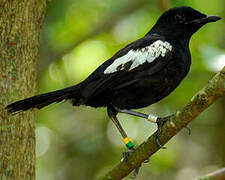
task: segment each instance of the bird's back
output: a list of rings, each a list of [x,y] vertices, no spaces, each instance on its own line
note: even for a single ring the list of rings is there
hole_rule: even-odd
[[[85,105],[88,105],[93,107],[112,106],[122,109],[136,109],[148,106],[157,102],[171,93],[179,84],[189,71],[191,59],[188,44],[183,44],[178,42],[167,40],[163,37],[154,35],[152,36],[144,37],[132,43],[121,50],[122,55],[117,53],[110,59],[100,66],[84,83],[83,95],[86,99]],[[150,46],[157,41],[167,43],[171,46],[171,50],[158,56],[150,62],[146,61],[131,70],[132,65],[126,69],[124,64],[128,62],[121,58],[133,50],[137,53],[142,53],[146,47]],[[122,59],[124,69],[120,70],[119,68],[122,65],[117,62],[119,58]],[[106,73],[107,67],[111,67],[111,73]],[[140,62],[139,58],[143,58],[140,54],[136,60]],[[116,67],[112,67],[114,62]],[[159,48],[160,50],[165,51]]]

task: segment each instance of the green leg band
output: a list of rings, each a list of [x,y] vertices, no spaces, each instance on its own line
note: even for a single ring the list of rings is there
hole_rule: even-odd
[[[132,141],[131,141],[127,143],[126,146],[129,150],[130,149],[134,147],[134,145]]]

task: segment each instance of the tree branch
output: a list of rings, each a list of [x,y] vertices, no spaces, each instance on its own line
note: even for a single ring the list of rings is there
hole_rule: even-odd
[[[185,127],[203,111],[217,100],[225,96],[225,66],[221,71],[216,74],[207,84],[207,85],[196,94],[184,108],[176,112],[174,117],[173,117],[163,125],[160,141],[162,145],[166,144],[170,139],[178,133],[181,129]],[[143,143],[129,156],[128,160],[129,164],[123,161],[118,164],[104,176],[98,179],[103,180],[117,180],[121,179],[126,176],[133,170],[140,165],[143,161],[147,159],[152,155],[160,149],[155,143],[156,133],[155,133],[151,136]]]
[[[225,168],[221,168],[223,169],[220,169],[216,171],[213,172],[201,177],[196,178],[195,180],[225,180]]]

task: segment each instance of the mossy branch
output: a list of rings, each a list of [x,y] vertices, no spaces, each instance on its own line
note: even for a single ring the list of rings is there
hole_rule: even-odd
[[[196,94],[184,108],[176,112],[174,117],[173,117],[163,125],[160,141],[162,145],[166,144],[170,139],[178,133],[181,129],[185,127],[203,111],[207,108],[217,100],[225,96],[225,66],[221,71],[216,74],[207,84],[207,85]],[[98,179],[101,180],[117,180],[121,179],[126,176],[133,170],[140,165],[143,161],[147,159],[160,149],[155,143],[156,133],[151,136],[143,143],[129,156],[128,160],[129,164],[123,161],[118,164],[104,176]]]

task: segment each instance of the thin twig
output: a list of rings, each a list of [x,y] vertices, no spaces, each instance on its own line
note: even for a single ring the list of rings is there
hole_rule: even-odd
[[[195,180],[225,180],[225,168],[221,168],[223,169],[220,169],[216,171],[213,172],[201,177],[196,178]]]

